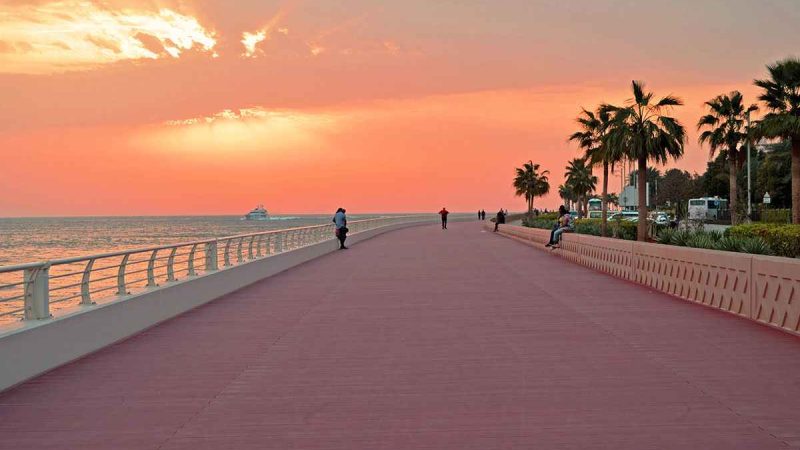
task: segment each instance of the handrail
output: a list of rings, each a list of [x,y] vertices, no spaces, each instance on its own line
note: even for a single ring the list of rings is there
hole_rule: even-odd
[[[0,282],[0,304],[13,303],[15,308],[23,305],[24,319],[46,319],[51,317],[49,305],[74,299],[78,305],[90,307],[95,304],[95,294],[103,292],[102,298],[127,296],[134,290],[154,289],[180,280],[222,270],[252,261],[333,239],[333,223],[265,231],[96,254],[4,266],[0,266],[0,275],[5,274],[7,279],[15,275],[20,277],[8,283]],[[355,233],[398,223],[432,220],[437,216],[427,214],[421,215],[386,216],[349,221],[348,227]],[[0,318],[8,312],[0,309]],[[141,274],[134,278],[125,275]],[[181,254],[187,258],[175,258]],[[165,263],[155,263],[166,259]]]
[[[61,265],[87,261],[93,259],[99,259],[137,253],[148,252],[198,244],[203,244],[216,241],[272,234],[278,234],[291,231],[313,228],[323,228],[330,227],[330,224],[323,224],[300,227],[297,227],[274,230],[270,230],[254,233],[242,234],[202,240],[182,242],[171,244],[131,249],[91,255],[56,259],[37,262],[32,262],[13,265],[0,266],[0,273],[15,271],[38,267],[42,266],[48,263],[51,265]],[[382,219],[390,219],[416,217],[414,218],[427,217],[426,215],[412,215],[408,216],[398,216],[382,217],[350,221],[347,223],[352,224],[372,221]]]

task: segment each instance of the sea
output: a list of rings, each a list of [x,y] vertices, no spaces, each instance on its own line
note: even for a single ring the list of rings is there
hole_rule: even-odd
[[[140,248],[266,231],[331,223],[332,214],[317,215],[271,215],[267,221],[247,221],[238,216],[86,217],[0,218],[0,267],[11,265]],[[20,294],[12,288],[0,289],[0,322],[18,318],[19,314],[3,316],[3,313],[20,307],[21,301],[4,302],[2,298]],[[0,285],[18,282],[19,272],[12,274],[0,274]],[[390,216],[392,214],[366,215],[349,215],[348,220],[354,220]],[[51,289],[58,280],[51,280]]]

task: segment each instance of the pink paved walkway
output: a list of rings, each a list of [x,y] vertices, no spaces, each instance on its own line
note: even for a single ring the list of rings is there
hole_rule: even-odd
[[[482,232],[476,223],[453,223],[447,232],[434,225],[393,232],[317,260],[247,288],[0,395],[0,448],[5,449],[446,449],[800,449],[800,339],[608,277],[499,236]]]

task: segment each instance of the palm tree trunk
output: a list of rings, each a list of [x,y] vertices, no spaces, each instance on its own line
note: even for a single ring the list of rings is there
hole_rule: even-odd
[[[604,160],[603,165],[603,182],[601,204],[601,236],[605,237],[607,234],[607,201],[608,179],[608,162]]]
[[[731,225],[737,225],[739,221],[738,218],[738,194],[737,171],[737,160],[734,152],[729,151],[729,207],[731,218]]]
[[[638,213],[637,236],[637,241],[646,241],[647,237],[647,206],[646,202],[647,198],[647,158],[641,155],[638,159],[638,169],[637,173],[638,179]]]
[[[800,224],[800,134],[796,134],[791,137],[792,145],[791,183],[792,201],[792,224]]]

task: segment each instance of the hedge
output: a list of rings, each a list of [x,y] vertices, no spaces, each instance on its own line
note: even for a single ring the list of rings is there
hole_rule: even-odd
[[[794,224],[752,223],[734,226],[726,230],[726,235],[738,238],[747,238],[758,237],[764,240],[770,247],[776,255],[794,258],[800,257],[800,225]]]
[[[789,224],[791,221],[791,209],[762,209],[760,212],[760,218],[762,222],[770,223],[783,224]]]
[[[607,225],[608,229],[607,233],[609,237],[620,238],[626,240],[636,240],[637,236],[637,223],[626,220],[608,220]],[[575,221],[575,232],[579,234],[585,234],[597,236],[601,236],[601,231],[602,219],[579,219]]]
[[[636,240],[637,232],[637,223],[625,220],[610,220],[608,223],[608,236],[629,240]],[[575,232],[579,234],[584,234],[600,236],[602,219],[576,219],[574,223]],[[541,217],[547,215],[540,215],[539,217],[524,220],[523,225],[528,227],[551,230],[557,221],[555,217],[551,219],[546,217]]]

